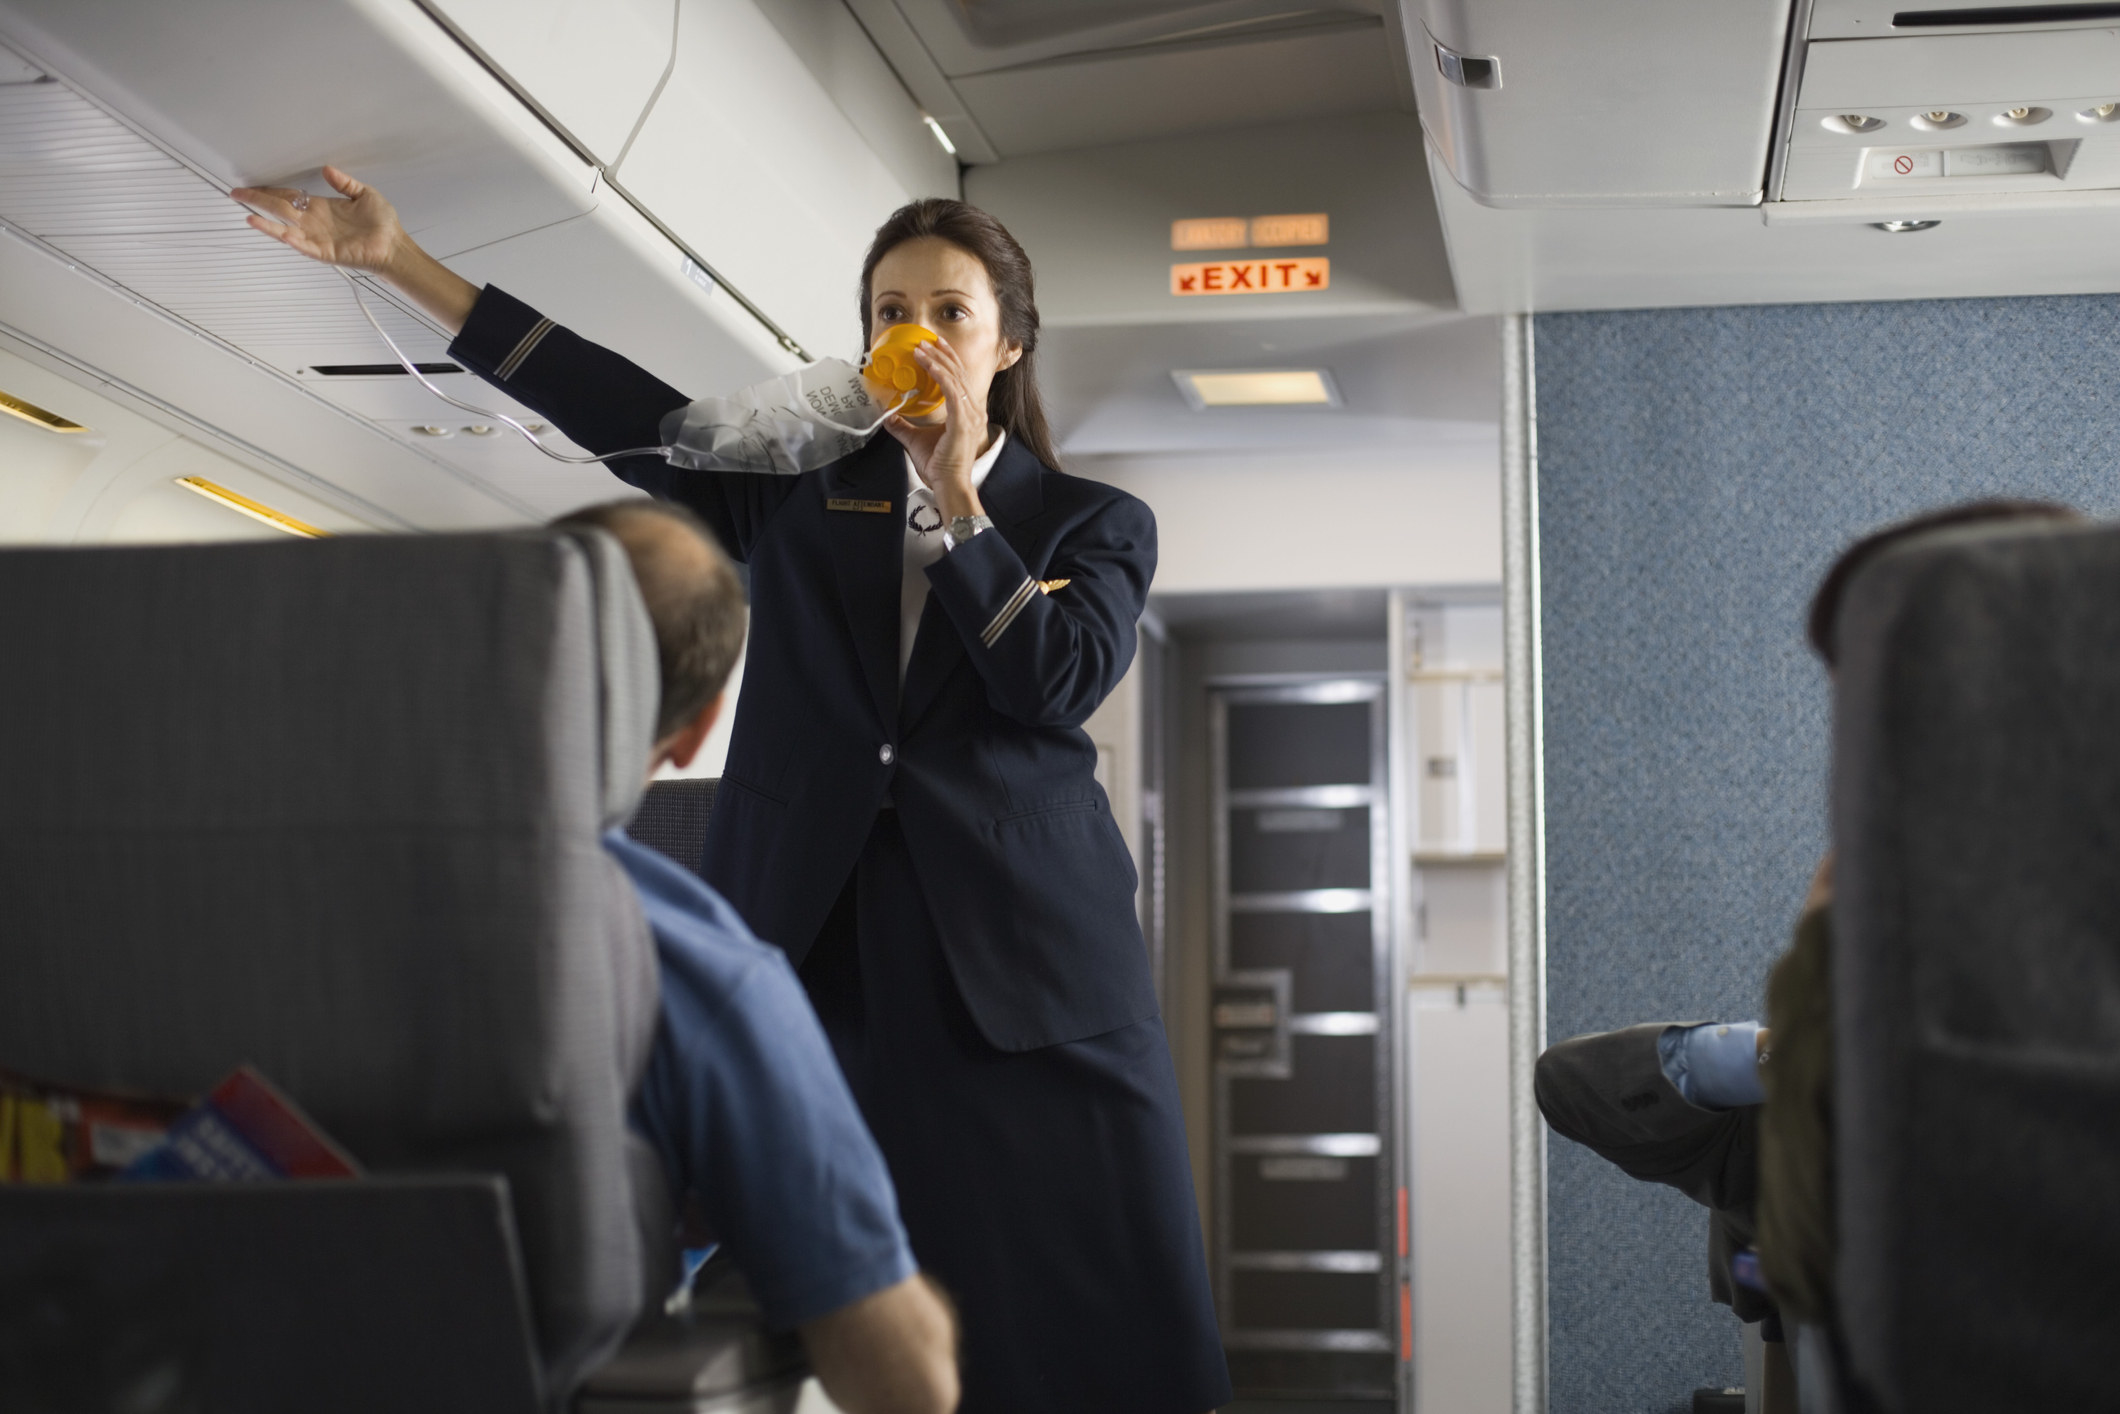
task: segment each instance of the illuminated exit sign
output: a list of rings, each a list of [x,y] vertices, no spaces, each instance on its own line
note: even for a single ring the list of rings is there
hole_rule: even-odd
[[[1177,296],[1312,292],[1327,290],[1330,284],[1330,260],[1325,257],[1231,260],[1173,264],[1170,269],[1170,294]]]

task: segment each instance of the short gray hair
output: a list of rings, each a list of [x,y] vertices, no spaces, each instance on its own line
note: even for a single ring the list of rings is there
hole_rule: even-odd
[[[747,601],[741,580],[709,528],[697,516],[679,506],[643,499],[624,499],[583,508],[555,520],[556,526],[597,528],[613,535],[625,549],[650,617],[657,642],[661,684],[655,731],[658,741],[678,729],[721,693],[742,649],[747,625]]]

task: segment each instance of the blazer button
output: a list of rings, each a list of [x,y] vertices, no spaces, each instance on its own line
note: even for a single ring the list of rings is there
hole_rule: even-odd
[[[879,747],[879,760],[884,764],[888,765],[893,762],[895,754],[893,745],[886,743]]]

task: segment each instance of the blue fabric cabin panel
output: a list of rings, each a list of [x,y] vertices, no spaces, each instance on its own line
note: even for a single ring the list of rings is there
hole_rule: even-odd
[[[2109,296],[1671,310],[1538,316],[1535,329],[1545,723],[1548,1035],[1553,1039],[1649,1019],[1753,1017],[1825,839],[1827,679],[1803,643],[1803,617],[1813,586],[1846,542],[1885,522],[1951,501],[1996,493],[2057,498],[2104,516],[2120,512],[2120,409],[2108,373],[2120,302]],[[1557,1414],[1682,1410],[1692,1388],[1742,1383],[1736,1320],[1705,1297],[1705,1212],[1674,1192],[1633,1182],[1567,1140],[1552,1140],[1549,1163],[1551,1409]]]

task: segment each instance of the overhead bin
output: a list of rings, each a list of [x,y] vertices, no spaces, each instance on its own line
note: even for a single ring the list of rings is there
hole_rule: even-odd
[[[427,8],[493,67],[510,77],[587,156],[606,166],[617,163],[669,67],[674,41],[676,0],[424,0]]]
[[[582,214],[593,207],[594,170],[572,153],[531,113],[505,98],[466,53],[409,0],[324,0],[296,5],[272,0],[193,0],[181,5],[140,5],[121,0],[0,0],[0,33],[222,184],[296,178],[331,160],[387,190],[415,236],[439,256]]]
[[[1754,204],[1761,196],[1790,14],[1789,0],[1638,0],[1627,5],[1555,4],[1548,0],[1422,0],[1419,27],[1408,25],[1411,61],[1421,116],[1448,175],[1475,201],[1488,206],[1702,206]]]
[[[675,64],[624,158],[608,178],[798,341],[811,357],[859,355],[858,274],[868,242],[887,215],[916,195],[956,194],[954,162],[943,162],[923,190],[910,185],[884,163],[822,85],[752,0],[679,0]],[[916,107],[900,94],[902,122],[923,127]]]
[[[793,364],[760,321],[688,263],[691,257],[629,203],[603,189],[600,172],[412,0],[194,0],[183,6],[137,6],[124,0],[0,0],[0,37],[62,83],[14,85],[0,144],[0,217],[25,239],[0,244],[10,266],[69,272],[0,282],[0,319],[88,368],[181,410],[213,432],[344,491],[369,524],[442,529],[536,520],[612,493],[604,468],[564,466],[387,370],[393,358],[362,317],[344,280],[247,230],[226,186],[298,178],[319,194],[318,165],[340,164],[388,194],[416,239],[471,280],[503,282],[594,339],[626,349],[679,388],[737,387]],[[448,337],[375,290],[374,310],[415,361],[442,362]],[[467,401],[523,418],[526,412],[465,374],[436,375]],[[384,377],[347,377],[327,369],[381,364]]]
[[[917,195],[956,195],[957,166],[930,134],[919,110],[845,12],[772,0],[709,0],[427,0],[427,7],[603,171],[601,176],[810,355],[858,353],[853,282],[869,237],[890,212]]]

